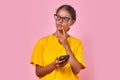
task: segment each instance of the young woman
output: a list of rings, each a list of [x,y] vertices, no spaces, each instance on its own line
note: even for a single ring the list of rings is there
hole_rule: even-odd
[[[85,68],[84,60],[82,54],[82,44],[80,40],[68,34],[68,32],[70,29],[71,25],[73,25],[76,20],[76,12],[74,8],[72,6],[68,5],[63,5],[59,7],[54,15],[56,27],[56,31],[54,33],[44,37],[39,40],[38,41],[35,46],[33,50],[33,53],[31,59],[31,64],[32,64],[35,66],[36,70],[36,75],[38,76],[39,80],[80,80],[78,76],[77,75],[80,71],[80,70]],[[60,60],[60,56],[62,56],[63,55],[70,55],[66,58],[70,58],[65,60]]]

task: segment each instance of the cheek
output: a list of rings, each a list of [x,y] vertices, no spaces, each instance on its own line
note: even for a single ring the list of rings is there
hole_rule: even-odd
[[[70,24],[64,24],[65,29],[66,28],[70,27]]]
[[[71,25],[68,24],[64,25],[64,29],[67,31],[70,26]]]

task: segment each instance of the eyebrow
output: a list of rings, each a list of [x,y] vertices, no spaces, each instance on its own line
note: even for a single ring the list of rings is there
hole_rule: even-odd
[[[64,17],[70,18],[72,17],[65,16],[61,16],[57,14],[56,13],[57,16]]]

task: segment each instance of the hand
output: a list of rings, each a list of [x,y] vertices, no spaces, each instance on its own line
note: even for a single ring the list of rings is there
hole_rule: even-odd
[[[67,39],[68,36],[63,27],[62,26],[62,30],[60,31],[58,31],[58,33],[57,38],[60,40],[58,41],[64,45],[62,46],[66,46],[68,44]]]
[[[65,66],[68,62],[68,59],[66,62],[65,60],[59,61],[59,57],[57,57],[54,62],[55,64],[56,69],[57,68],[61,68]]]

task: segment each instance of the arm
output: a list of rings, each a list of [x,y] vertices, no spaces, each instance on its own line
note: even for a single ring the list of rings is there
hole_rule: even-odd
[[[52,63],[44,67],[42,66],[36,65],[36,75],[40,78],[41,78],[50,73],[57,68],[61,68],[65,66],[68,62],[69,61],[63,61],[65,60],[59,61],[58,58],[56,58],[56,60]]]
[[[37,65],[36,66],[36,75],[41,78],[42,77],[50,73],[56,68],[54,63],[52,63],[50,64],[45,67]]]
[[[81,68],[82,68],[82,66],[77,60],[73,54],[69,46],[68,42],[67,41],[65,46],[64,44],[65,49],[68,55],[69,53],[70,57],[69,62],[70,63],[72,70],[74,74],[78,74],[79,73]]]
[[[64,30],[62,26],[62,32],[59,32],[59,34],[58,38],[60,42],[61,42],[65,49],[67,54],[71,55],[70,56],[69,62],[71,66],[72,70],[74,74],[78,74],[79,73],[81,68],[82,68],[82,66],[77,60],[73,54],[71,50],[67,40],[68,35]]]

